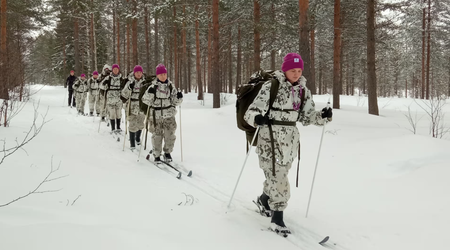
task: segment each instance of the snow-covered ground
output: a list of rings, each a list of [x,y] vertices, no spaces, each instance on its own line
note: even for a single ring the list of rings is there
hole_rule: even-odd
[[[333,122],[327,125],[308,219],[305,215],[322,128],[313,126],[299,127],[301,135],[301,156],[299,188],[295,188],[296,161],[290,173],[292,197],[285,213],[285,221],[294,233],[286,239],[264,230],[271,220],[257,214],[252,200],[261,193],[263,176],[254,153],[250,155],[231,208],[226,208],[245,157],[245,138],[243,132],[236,128],[234,96],[229,96],[228,101],[221,109],[212,109],[212,97],[207,95],[204,107],[196,98],[196,94],[187,94],[181,110],[182,121],[183,163],[179,137],[173,155],[175,161],[194,172],[193,178],[183,176],[180,181],[171,173],[160,170],[145,160],[146,152],[142,153],[141,160],[137,162],[137,155],[126,149],[122,151],[123,141],[115,142],[104,122],[97,133],[99,118],[76,116],[76,110],[67,107],[64,88],[46,86],[34,96],[8,128],[0,127],[0,139],[6,139],[7,148],[15,145],[14,140],[23,138],[33,119],[33,102],[40,100],[39,112],[44,114],[48,108],[47,123],[36,138],[0,165],[0,205],[32,191],[53,168],[61,167],[49,178],[66,177],[42,184],[40,191],[61,190],[57,192],[34,194],[22,200],[0,208],[0,250],[80,250],[201,249],[325,249],[316,243],[328,234],[331,238],[327,247],[333,249],[371,250],[406,249],[410,250],[447,249],[445,241],[450,223],[450,181],[450,140],[432,138],[429,134],[429,119],[426,115],[420,120],[417,135],[412,134],[404,114],[408,106],[421,117],[424,113],[412,99],[379,99],[380,116],[367,115],[367,100],[363,98],[341,96],[341,110],[334,110]],[[314,96],[318,108],[324,107],[328,96]],[[450,113],[449,102],[444,110]],[[450,121],[448,116],[446,122],[449,128]]]

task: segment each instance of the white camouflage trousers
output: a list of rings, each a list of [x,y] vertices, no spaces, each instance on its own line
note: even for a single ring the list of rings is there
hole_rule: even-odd
[[[91,113],[93,113],[95,108],[95,111],[98,113],[100,113],[100,109],[99,106],[100,106],[99,104],[98,95],[94,95],[90,94],[89,97],[89,108]]]
[[[281,165],[276,162],[275,165],[275,176],[273,176],[273,166],[271,158],[266,158],[259,156],[259,161],[260,167],[264,172],[266,179],[263,183],[263,192],[270,197],[268,201],[271,210],[278,211],[283,211],[287,206],[287,204],[290,198],[290,186],[288,177],[288,173],[291,167],[292,162],[286,165]]]
[[[177,125],[174,117],[163,119],[156,119],[156,125],[151,116],[149,119],[150,126],[149,130],[152,134],[153,155],[156,157],[159,157],[163,151],[165,153],[172,153],[175,143],[176,139],[175,131],[176,132]],[[163,145],[163,139],[164,141],[164,148]]]
[[[122,115],[122,102],[117,102],[117,103],[112,105],[108,104],[107,105],[108,112],[109,116],[109,119],[121,119]]]

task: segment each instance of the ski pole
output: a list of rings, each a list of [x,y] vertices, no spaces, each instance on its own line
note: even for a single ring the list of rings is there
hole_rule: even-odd
[[[326,123],[323,126],[322,134],[321,136],[318,153],[316,160],[315,168],[312,182],[310,192],[307,208],[306,214],[305,218],[309,217],[308,216],[310,204],[312,196],[314,186],[315,178],[317,170],[319,160],[321,149],[323,138],[325,130],[326,124],[328,122],[324,122]],[[332,97],[329,97],[327,104],[327,109],[329,108],[330,104],[330,98]]]
[[[251,143],[242,167],[239,175],[235,186],[232,194],[230,198],[230,200],[227,207],[230,208],[230,206],[234,196],[236,190],[242,174],[248,158],[251,152],[252,146],[253,145],[255,140],[257,137],[258,131],[259,133],[260,126],[258,126],[256,130]]]
[[[126,138],[128,130],[127,124],[127,120],[130,114],[130,108],[131,98],[131,94],[130,92],[130,96],[128,100],[127,109],[125,113],[125,130],[124,137],[123,150],[124,152],[125,146]],[[128,111],[128,115],[127,113]]]

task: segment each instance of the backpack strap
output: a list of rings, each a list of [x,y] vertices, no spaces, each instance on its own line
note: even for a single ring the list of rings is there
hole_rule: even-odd
[[[269,113],[273,106],[273,104],[277,95],[279,87],[279,82],[277,79],[273,78],[271,81],[270,97],[269,102],[269,108],[266,114],[267,117]],[[272,124],[269,122],[268,126],[269,130],[270,137],[271,141],[272,157],[272,175],[275,176],[276,176],[275,169],[275,161],[276,163],[275,156],[275,148],[273,134]]]

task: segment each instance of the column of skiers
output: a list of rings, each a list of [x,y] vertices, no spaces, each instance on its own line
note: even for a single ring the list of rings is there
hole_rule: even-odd
[[[263,184],[263,193],[257,197],[255,204],[259,207],[262,216],[271,217],[270,229],[286,237],[291,232],[284,223],[283,212],[286,208],[290,197],[290,186],[288,178],[288,172],[300,149],[300,136],[296,123],[300,122],[305,126],[312,124],[322,126],[332,120],[332,110],[328,107],[316,112],[311,93],[306,86],[306,79],[302,75],[304,64],[301,56],[295,53],[289,53],[284,57],[281,70],[277,70],[272,73],[272,79],[259,84],[260,89],[249,86],[238,89],[237,115],[238,127],[247,132],[247,139],[250,143],[257,138],[256,151],[259,157],[259,164],[266,178]],[[105,65],[100,77],[96,71],[88,81],[84,74],[78,79],[72,73],[67,80],[69,87],[69,107],[72,100],[71,91],[75,91],[78,111],[83,114],[86,92],[89,92],[90,115],[93,115],[94,109],[103,120],[107,114],[110,120],[112,131],[120,131],[120,120],[123,103],[121,97],[125,102],[130,134],[130,145],[133,150],[141,141],[141,132],[144,127],[145,117],[149,117],[149,130],[152,134],[153,154],[155,161],[159,162],[162,151],[166,160],[171,160],[171,154],[175,141],[175,131],[177,125],[175,121],[176,106],[182,103],[183,95],[173,87],[171,82],[167,77],[167,71],[163,64],[156,67],[156,77],[144,91],[140,91],[146,81],[141,66],[137,65],[134,69],[133,73],[125,77],[120,74],[119,66],[114,64],[111,73],[109,66]],[[145,108],[139,107],[139,100],[148,107],[145,113]],[[162,144],[163,138],[165,142],[163,149]]]
[[[141,137],[147,117],[148,129],[152,136],[152,151],[156,164],[161,163],[161,154],[164,153],[164,161],[172,162],[171,154],[173,150],[176,138],[175,134],[177,126],[175,118],[177,106],[183,102],[183,95],[181,91],[176,89],[168,78],[166,66],[159,64],[156,68],[156,77],[144,75],[143,68],[137,64],[129,75],[123,75],[120,71],[119,65],[115,64],[111,66],[105,65],[100,75],[97,71],[93,72],[91,77],[87,79],[85,74],[81,74],[79,78],[74,76],[75,72],[71,71],[64,86],[68,86],[69,96],[68,103],[69,107],[76,107],[79,114],[84,115],[86,99],[89,92],[89,115],[94,117],[94,112],[101,117],[101,121],[105,122],[107,118],[111,127],[111,133],[120,134],[122,131],[121,126],[122,108],[125,108],[126,118],[128,122],[130,149],[135,150],[141,143]]]

